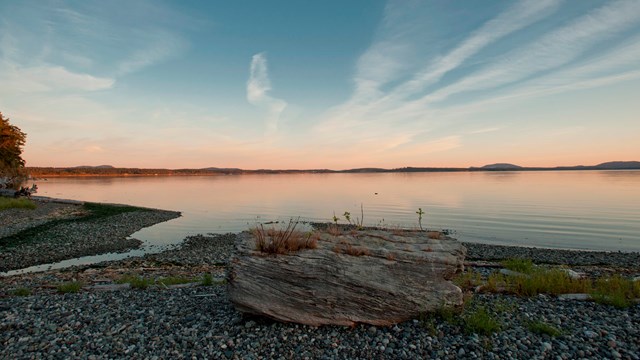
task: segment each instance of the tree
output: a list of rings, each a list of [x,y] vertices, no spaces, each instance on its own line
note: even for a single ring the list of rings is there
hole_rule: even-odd
[[[0,112],[0,187],[4,186],[6,187],[17,188],[26,177],[25,162],[21,157],[22,149],[26,140],[26,134],[17,127],[9,123],[9,119],[4,117]]]

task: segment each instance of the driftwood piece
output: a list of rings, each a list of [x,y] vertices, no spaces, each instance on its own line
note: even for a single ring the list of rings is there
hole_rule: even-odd
[[[230,299],[239,311],[266,316],[282,321],[314,325],[332,324],[349,326],[359,323],[378,325],[389,325],[408,320],[426,312],[445,306],[462,304],[462,291],[449,281],[457,272],[462,271],[466,249],[457,241],[442,235],[434,240],[426,232],[412,231],[364,230],[360,231],[342,231],[338,234],[319,233],[316,247],[282,255],[265,254],[255,250],[255,237],[246,231],[238,237],[237,248],[228,273],[228,287]]]

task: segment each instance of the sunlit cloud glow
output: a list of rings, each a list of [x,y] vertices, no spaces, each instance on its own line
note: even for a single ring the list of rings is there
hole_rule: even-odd
[[[25,160],[33,166],[65,166],[111,164],[115,166],[146,167],[336,168],[426,166],[467,166],[509,161],[530,166],[565,165],[564,160],[585,164],[616,160],[639,160],[640,144],[630,134],[640,133],[640,104],[633,95],[640,91],[640,2],[636,0],[575,2],[563,0],[522,0],[468,4],[463,7],[451,2],[389,0],[367,2],[367,13],[360,2],[322,2],[322,6],[293,2],[285,4],[296,16],[281,18],[278,6],[255,6],[261,17],[242,16],[246,10],[236,3],[166,3],[143,0],[132,2],[41,2],[38,7],[26,2],[2,2],[0,13],[0,111],[28,133]],[[335,10],[354,15],[328,18]]]

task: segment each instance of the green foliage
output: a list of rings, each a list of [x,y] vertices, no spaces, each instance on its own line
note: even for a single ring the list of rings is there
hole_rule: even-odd
[[[345,211],[343,215],[348,222],[350,225],[351,223],[351,216],[350,212]],[[337,219],[333,220],[336,221],[337,221]],[[335,219],[335,215],[334,213],[334,217]]]
[[[141,289],[145,289],[150,286],[154,284],[154,280],[134,275],[125,275],[115,282],[121,284],[125,283],[129,283],[132,288]]]
[[[83,285],[81,282],[77,281],[72,281],[74,282],[68,282],[61,284],[57,287],[57,291],[62,294],[69,293],[76,293],[80,291]]]
[[[514,258],[512,259],[508,259],[501,262],[504,267],[510,270],[526,274],[531,274],[534,270],[534,264],[530,259]]]
[[[212,286],[213,284],[213,276],[209,273],[205,273],[207,274],[204,274],[201,280],[201,285],[204,286]]]
[[[221,285],[226,284],[226,280],[223,279],[219,281],[214,281],[213,276],[209,273],[205,273],[207,274],[204,274],[201,280],[201,284],[202,286],[206,286]]]
[[[24,198],[20,198],[16,199],[14,198],[0,197],[0,211],[11,208],[36,209],[36,204],[32,201],[28,199]]]
[[[339,219],[340,218],[335,215],[335,211],[332,218],[332,219],[335,224],[337,225]]]
[[[27,296],[31,295],[31,290],[27,288],[21,287],[22,288],[18,288],[12,291],[11,292],[12,295],[17,296]]]
[[[481,274],[472,270],[469,271],[461,272],[453,279],[453,283],[462,288],[463,289],[472,289],[482,284],[483,282]]]
[[[89,210],[89,215],[88,215],[78,220],[83,221],[90,221],[131,212],[140,211],[148,211],[148,209],[137,207],[125,205],[114,205],[110,204],[90,203],[88,202],[83,205],[84,209]]]
[[[498,273],[491,274],[486,280],[483,287],[484,291],[495,292],[502,290],[509,293],[522,296],[535,296],[541,293],[555,295],[573,293],[589,293],[596,302],[613,306],[619,308],[625,308],[633,305],[635,299],[640,298],[640,282],[626,278],[618,274],[597,279],[593,281],[589,279],[573,279],[564,271],[558,268],[544,269],[534,267],[528,275],[514,276],[508,276]],[[475,280],[471,275],[466,275],[456,278],[456,283],[466,288],[470,288]]]
[[[560,269],[537,269],[528,275],[516,276],[507,276],[497,273],[491,274],[488,278],[484,290],[492,292],[503,289],[507,292],[522,296],[535,296],[541,293],[556,295],[570,293],[580,293],[589,292],[591,288],[591,282],[587,279],[573,279],[565,272]]]
[[[26,140],[26,134],[20,130],[17,126],[10,124],[9,119],[4,117],[0,112],[0,178],[6,187],[17,189],[21,182],[26,178],[25,163],[21,156],[23,147]]]
[[[422,220],[423,216],[425,213],[420,207],[416,213],[417,215],[418,213],[418,219],[420,230],[423,230],[422,224]]]
[[[538,334],[544,334],[548,335],[552,337],[560,336],[563,332],[561,330],[551,325],[541,321],[532,321],[527,324],[528,329],[532,332]]]
[[[420,326],[426,330],[431,336],[436,336],[437,334],[437,325],[436,318],[424,312],[419,314],[419,318],[418,318]]]
[[[618,274],[600,278],[596,280],[593,291],[591,294],[593,298],[596,302],[613,306],[617,308],[626,308],[632,305],[633,301],[632,300],[640,297],[640,282],[625,278]]]
[[[484,306],[479,306],[472,310],[466,311],[462,316],[465,332],[470,333],[475,333],[487,335],[500,331],[501,325],[498,320],[491,315]]]

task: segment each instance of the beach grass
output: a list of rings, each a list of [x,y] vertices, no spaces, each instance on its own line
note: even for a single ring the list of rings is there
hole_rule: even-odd
[[[501,330],[502,326],[498,320],[483,306],[479,306],[471,310],[465,311],[462,315],[462,319],[465,332],[470,333],[476,333],[484,335],[489,335]]]
[[[551,325],[541,321],[532,321],[527,324],[527,328],[532,332],[538,334],[544,334],[548,335],[552,337],[556,337],[562,335],[562,331],[559,329]]]
[[[0,196],[0,211],[7,209],[15,208],[22,209],[28,209],[32,210],[36,208],[36,204],[29,199],[25,198],[12,198]]]
[[[295,229],[299,221],[290,220],[286,228],[282,229],[277,229],[273,227],[265,229],[262,225],[256,227],[250,230],[256,239],[255,245],[257,251],[269,254],[285,254],[305,249],[315,249],[317,245],[318,236],[315,232],[311,233],[304,233]]]
[[[122,284],[126,283],[130,283],[131,288],[141,289],[145,289],[151,285],[155,282],[151,279],[135,275],[125,275],[116,280],[116,283]]]
[[[71,281],[73,282],[68,282],[58,285],[57,290],[58,292],[62,294],[71,293],[77,293],[81,290],[83,285],[81,282],[77,281]]]
[[[29,288],[21,287],[10,292],[11,295],[16,296],[27,296],[31,295],[31,291]]]
[[[528,260],[515,259],[504,261],[503,265],[511,270],[516,271],[521,274],[507,275],[497,272],[493,272],[484,279],[481,275],[472,271],[465,272],[459,275],[454,279],[454,283],[464,289],[473,290],[480,286],[481,291],[493,293],[503,292],[520,296],[531,297],[540,294],[556,295],[578,293],[590,294],[593,300],[599,303],[610,305],[619,308],[625,308],[634,304],[636,299],[640,298],[640,281],[635,281],[617,274],[594,279],[584,278],[572,278],[565,269],[557,267],[547,268],[535,265]]]

